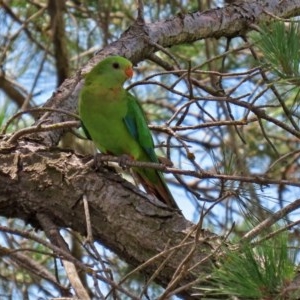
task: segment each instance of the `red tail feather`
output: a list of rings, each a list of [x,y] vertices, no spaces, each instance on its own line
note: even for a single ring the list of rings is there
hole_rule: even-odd
[[[155,183],[155,184],[150,181],[147,177],[142,175],[139,173],[135,172],[135,175],[146,191],[151,194],[156,196],[160,201],[164,203],[168,206],[173,208],[177,210],[181,213],[181,212],[175,201],[166,184],[161,177],[161,176],[158,172],[157,174],[157,178],[159,178],[158,182]]]

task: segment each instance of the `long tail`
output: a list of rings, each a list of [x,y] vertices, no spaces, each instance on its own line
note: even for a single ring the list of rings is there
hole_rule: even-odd
[[[180,213],[181,213],[181,211],[177,205],[164,179],[162,174],[158,171],[153,169],[135,169],[134,172],[135,175],[146,191],[151,194],[156,196],[160,201],[164,203],[168,206],[175,209]]]

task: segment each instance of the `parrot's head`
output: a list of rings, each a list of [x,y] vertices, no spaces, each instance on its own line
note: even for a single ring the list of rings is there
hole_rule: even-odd
[[[86,77],[86,80],[89,80],[89,76],[94,79],[98,79],[104,82],[108,82],[112,83],[113,82],[119,85],[124,83],[125,81],[133,76],[133,72],[132,63],[124,57],[118,56],[109,56],[97,64]]]

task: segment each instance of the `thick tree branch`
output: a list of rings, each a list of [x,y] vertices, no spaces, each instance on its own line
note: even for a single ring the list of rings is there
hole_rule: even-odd
[[[204,264],[196,265],[202,260],[209,256],[212,250],[216,248],[213,234],[202,230],[196,240],[192,233],[194,226],[180,215],[157,203],[152,203],[145,195],[119,176],[104,168],[96,172],[85,163],[83,159],[69,152],[53,151],[49,152],[45,147],[27,142],[20,142],[20,145],[8,154],[2,153],[0,157],[0,211],[3,216],[23,219],[39,228],[38,213],[49,217],[56,225],[64,228],[69,227],[85,236],[86,232],[86,222],[82,198],[85,193],[87,197],[90,210],[92,227],[94,239],[109,248],[133,266],[139,266],[158,254],[142,271],[150,275],[154,273],[164,261],[164,266],[156,277],[156,281],[166,287],[178,267],[177,272],[184,275],[178,281],[174,288],[190,283],[205,274],[205,269],[210,268],[211,262],[209,258]],[[191,287],[181,294],[188,298],[192,295]],[[185,260],[184,266],[179,265]],[[192,249],[193,253],[189,254]]]

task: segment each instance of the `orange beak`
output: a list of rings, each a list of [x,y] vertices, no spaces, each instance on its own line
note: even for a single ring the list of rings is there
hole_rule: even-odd
[[[133,68],[130,66],[125,69],[125,73],[128,78],[132,78],[133,74]]]

